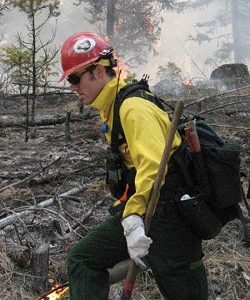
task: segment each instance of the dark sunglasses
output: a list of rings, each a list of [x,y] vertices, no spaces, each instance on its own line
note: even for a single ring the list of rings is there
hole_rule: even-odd
[[[91,70],[89,69],[86,70],[80,74],[78,75],[75,74],[71,75],[68,76],[67,81],[72,85],[78,85],[80,82],[82,75],[83,75]]]

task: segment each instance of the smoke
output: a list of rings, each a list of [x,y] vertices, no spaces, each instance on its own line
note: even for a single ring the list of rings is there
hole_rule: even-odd
[[[165,66],[170,62],[175,63],[182,71],[182,78],[192,79],[196,77],[208,79],[215,65],[206,65],[204,62],[211,57],[214,51],[218,46],[215,41],[205,42],[201,44],[196,43],[190,39],[190,36],[201,33],[201,28],[194,26],[199,23],[211,20],[223,6],[224,1],[215,1],[204,9],[200,9],[195,11],[187,11],[182,13],[164,12],[158,17],[164,19],[164,22],[161,24],[162,30],[160,39],[156,45],[157,56],[153,53],[148,53],[147,63],[130,70],[138,75],[136,77],[140,77],[145,73],[150,74],[151,81],[150,84],[156,84],[159,80],[157,73],[160,66]],[[57,30],[54,44],[60,47],[66,38],[73,33],[81,31],[94,31],[97,29],[94,24],[86,22],[84,4],[77,6],[73,5],[73,1],[60,1],[60,8],[61,14],[58,18],[57,23]],[[0,19],[0,37],[2,37],[0,43],[15,42],[15,37],[18,29],[23,35],[27,34],[26,29],[27,20],[23,13],[16,10],[7,10]],[[45,30],[42,37],[45,41],[49,36],[55,25],[55,19],[51,19],[50,23],[50,27]],[[223,35],[225,29],[218,29],[218,33]],[[18,28],[13,25],[18,23]],[[137,55],[140,56],[140,48]]]

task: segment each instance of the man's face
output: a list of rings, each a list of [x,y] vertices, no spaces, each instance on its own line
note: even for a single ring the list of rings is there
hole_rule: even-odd
[[[77,92],[78,96],[79,94],[79,99],[82,104],[88,105],[92,103],[98,95],[102,89],[104,87],[105,83],[103,79],[102,73],[100,69],[100,66],[97,65],[92,71],[83,71],[83,73],[79,75],[80,79],[79,83],[75,84],[71,84],[71,90]]]

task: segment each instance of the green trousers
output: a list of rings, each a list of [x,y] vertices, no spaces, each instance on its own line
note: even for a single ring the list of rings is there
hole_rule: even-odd
[[[207,291],[207,281],[206,272],[202,261],[201,240],[198,239],[181,220],[173,204],[169,203],[167,204],[160,202],[156,210],[151,223],[149,234],[153,241],[151,245],[149,253],[145,259],[148,265],[152,270],[158,286],[165,299],[172,300],[205,300],[208,298]],[[70,300],[107,300],[109,292],[109,275],[106,269],[112,267],[117,263],[129,257],[121,223],[120,216],[114,216],[98,226],[75,245],[70,252],[68,258],[68,269],[70,292]]]

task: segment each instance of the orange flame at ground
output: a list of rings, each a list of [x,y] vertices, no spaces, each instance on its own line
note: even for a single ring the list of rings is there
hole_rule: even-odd
[[[69,287],[61,288],[57,289],[58,285],[54,286],[49,294],[48,294],[43,298],[40,300],[56,300],[61,299],[61,298],[69,289]],[[54,292],[52,291],[55,290]]]
[[[191,80],[186,79],[182,81],[183,86],[185,86],[185,87],[190,89],[193,88],[193,84],[192,84]]]

